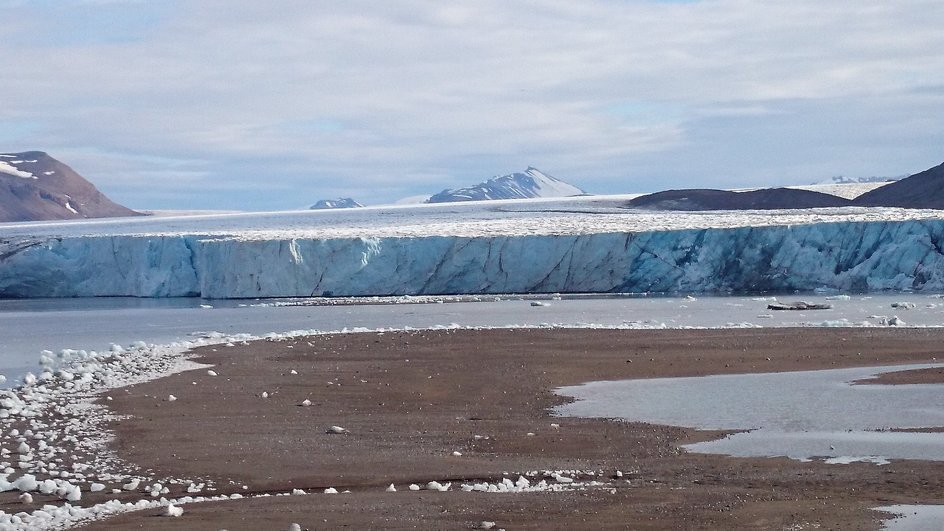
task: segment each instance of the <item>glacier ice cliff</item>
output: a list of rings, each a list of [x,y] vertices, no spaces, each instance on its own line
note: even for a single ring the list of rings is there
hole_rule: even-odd
[[[895,290],[944,291],[944,219],[919,219],[898,221],[827,222],[810,224],[571,234],[450,236],[446,235],[249,239],[223,235],[112,235],[52,237],[0,237],[0,297],[65,297],[104,296],[242,298],[334,295],[341,296],[563,292],[681,292],[705,293],[778,291],[832,288],[844,291]]]

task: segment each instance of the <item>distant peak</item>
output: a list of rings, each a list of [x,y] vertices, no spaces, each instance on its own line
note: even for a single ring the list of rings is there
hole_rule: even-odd
[[[360,208],[364,206],[350,197],[346,198],[324,199],[320,200],[310,207],[309,208],[314,210],[327,209],[352,208]]]
[[[513,173],[494,177],[472,187],[455,189],[447,189],[428,198],[427,203],[505,199],[521,199],[541,197],[565,197],[585,194],[582,190],[574,186],[553,177],[532,166],[528,166],[523,173]]]

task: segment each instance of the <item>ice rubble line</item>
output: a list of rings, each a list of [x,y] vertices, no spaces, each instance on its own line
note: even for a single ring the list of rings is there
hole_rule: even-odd
[[[245,239],[234,236],[176,235],[150,236],[94,236],[0,241],[0,296],[27,297],[104,296],[242,298],[336,295],[348,296],[583,292],[713,292],[833,288],[841,290],[944,290],[944,219],[917,220],[826,223],[786,226],[743,227],[560,235],[528,235]]]

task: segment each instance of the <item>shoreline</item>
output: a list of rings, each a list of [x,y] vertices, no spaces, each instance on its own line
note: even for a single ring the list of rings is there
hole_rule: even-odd
[[[630,520],[645,528],[716,526],[742,528],[806,525],[874,527],[881,515],[870,507],[916,501],[943,503],[944,463],[898,461],[882,467],[868,464],[832,465],[763,458],[744,459],[679,452],[677,445],[715,435],[682,428],[600,420],[550,417],[549,408],[564,401],[552,389],[594,380],[813,369],[930,361],[944,332],[936,329],[746,329],[676,330],[489,329],[379,332],[278,338],[232,347],[204,347],[194,352],[199,362],[213,365],[214,377],[201,369],[130,387],[108,405],[120,415],[134,415],[113,425],[117,438],[113,446],[118,455],[155,473],[216,479],[219,495],[304,492],[309,496],[279,496],[187,505],[183,518],[152,518],[155,510],[126,514],[90,524],[88,529],[120,529],[142,525],[152,529],[287,528],[292,521],[308,527],[410,527],[463,528],[494,520],[498,527],[557,529],[580,527],[621,528]],[[504,478],[516,484],[521,476],[533,487],[584,484],[584,490],[499,494],[458,491],[460,483],[499,486]],[[431,481],[454,483],[450,492],[408,491],[409,483],[424,486]],[[353,491],[339,496],[320,495],[327,488]],[[334,425],[346,428],[347,434],[325,434]],[[383,492],[391,482],[400,493]],[[885,481],[889,473],[898,479],[889,486]]]

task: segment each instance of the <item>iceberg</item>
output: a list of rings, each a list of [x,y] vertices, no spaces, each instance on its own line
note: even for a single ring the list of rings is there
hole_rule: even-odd
[[[899,209],[817,209],[800,211],[693,213],[629,212],[592,197],[542,204],[506,202],[496,206],[397,207],[218,216],[0,225],[0,298],[113,296],[235,298],[533,293],[625,293],[634,292],[743,293],[823,289],[851,292],[886,290],[944,291],[944,215],[938,211],[906,211]]]

